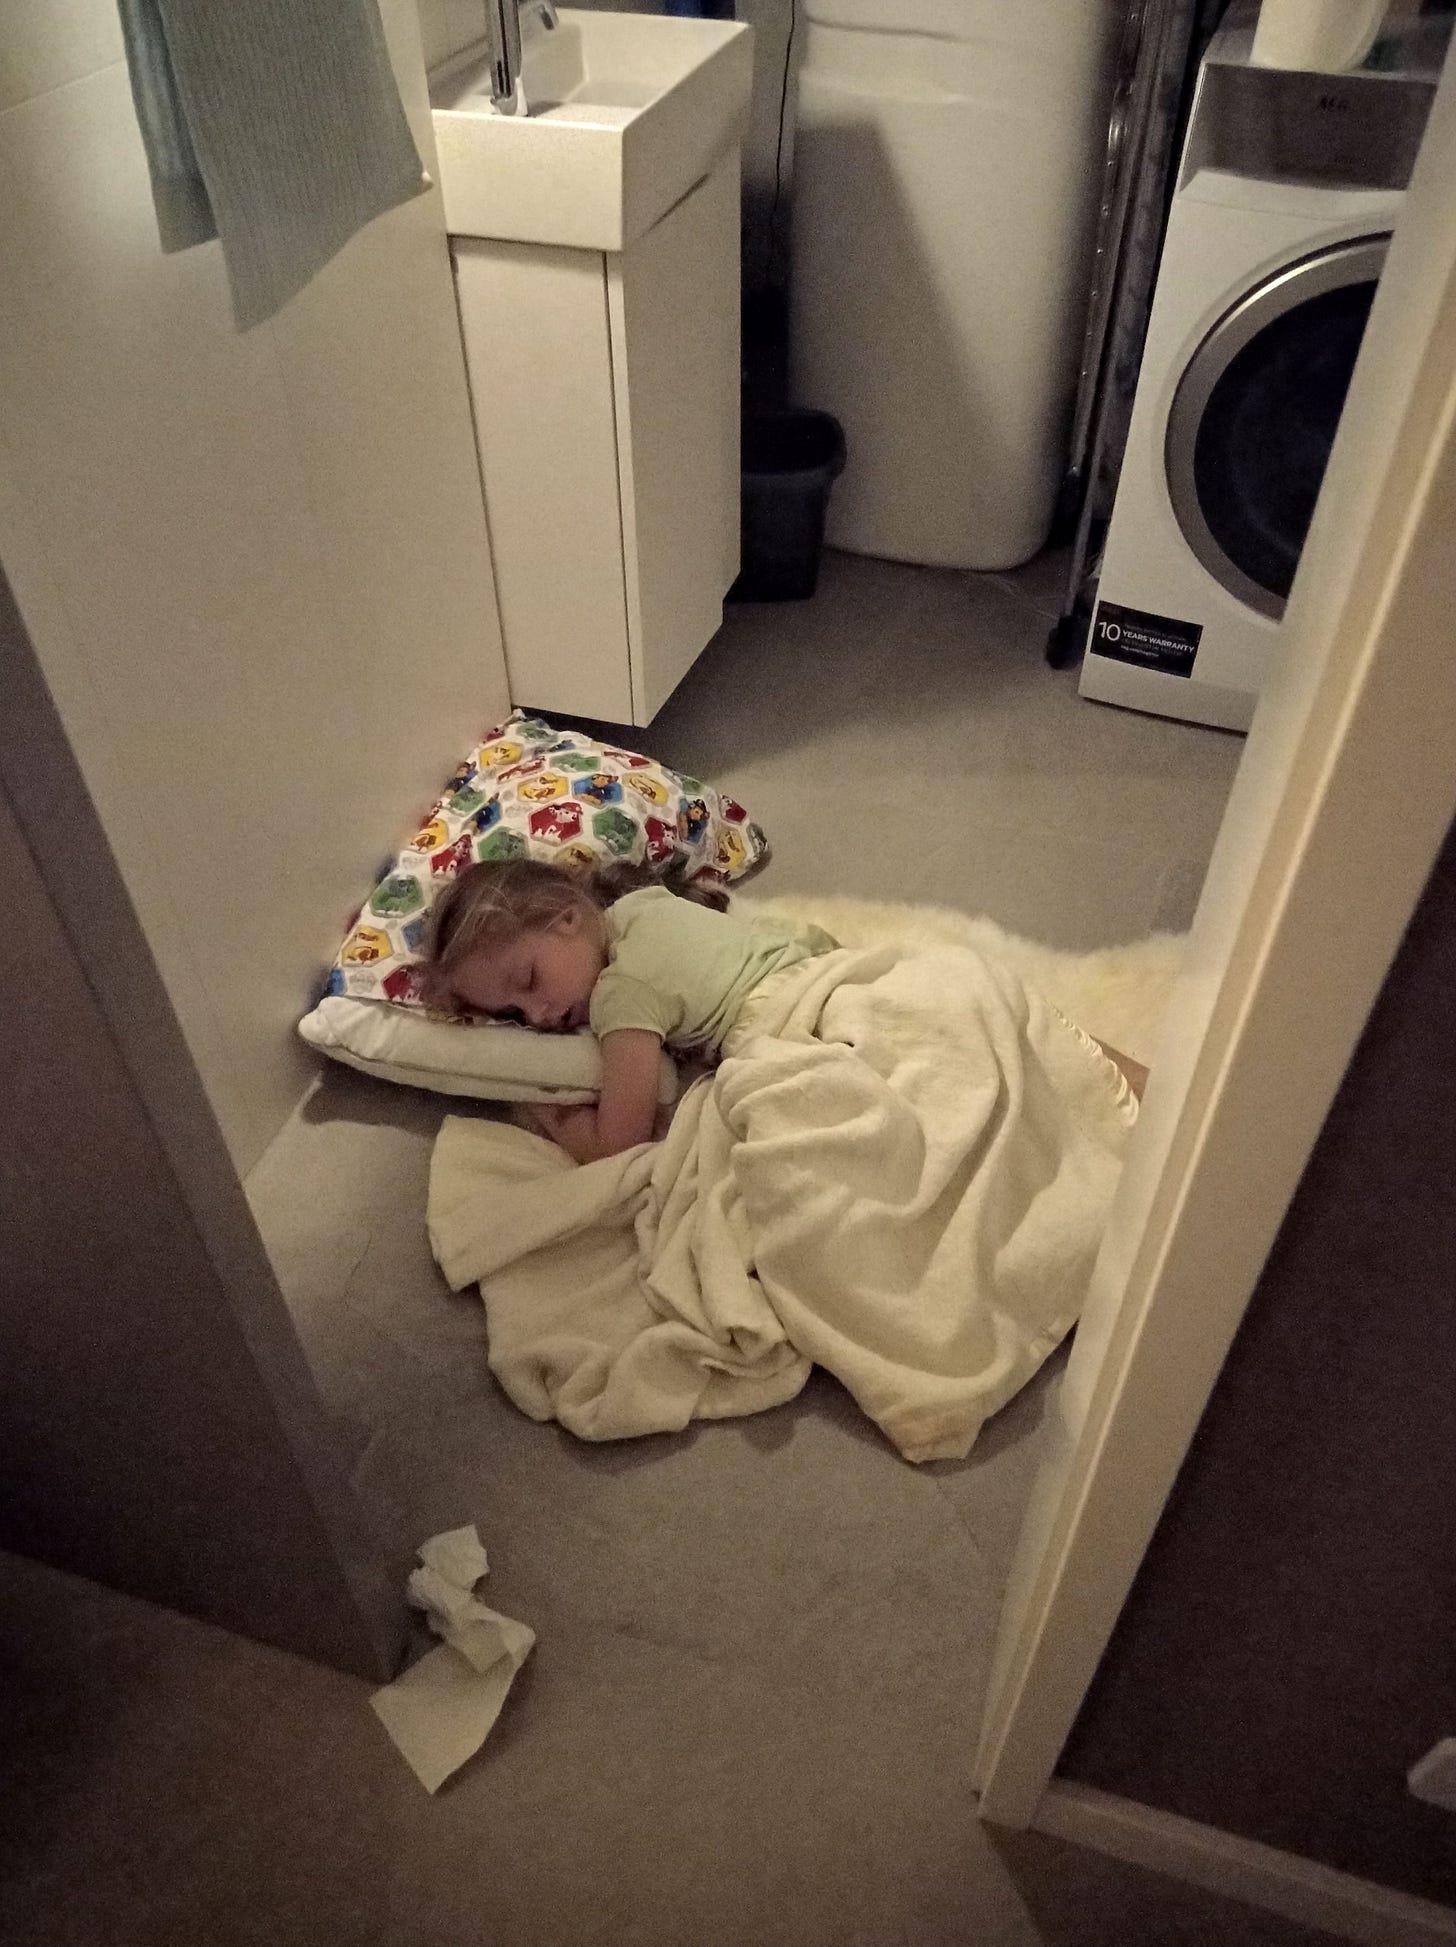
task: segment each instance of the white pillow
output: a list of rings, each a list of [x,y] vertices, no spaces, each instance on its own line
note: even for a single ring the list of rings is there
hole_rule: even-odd
[[[382,1002],[329,994],[298,1024],[304,1041],[330,1057],[385,1080],[478,1099],[569,1104],[593,1102],[601,1089],[600,1045],[587,1029],[569,1035],[540,1033],[526,1027],[491,1021],[451,1022]],[[661,1057],[658,1096],[662,1104],[675,1100],[679,1074],[672,1059],[665,1051]]]

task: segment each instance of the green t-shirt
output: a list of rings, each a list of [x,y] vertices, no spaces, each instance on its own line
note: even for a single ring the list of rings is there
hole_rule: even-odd
[[[598,979],[590,999],[590,1026],[598,1037],[624,1029],[648,1029],[676,1049],[687,1051],[720,1046],[749,994],[770,974],[835,948],[837,943],[817,926],[798,930],[768,915],[749,921],[698,905],[658,886],[625,895],[604,912],[609,963]]]

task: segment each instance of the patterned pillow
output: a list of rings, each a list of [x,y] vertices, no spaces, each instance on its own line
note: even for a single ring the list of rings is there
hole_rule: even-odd
[[[301,1037],[321,1052],[380,1078],[490,1100],[589,1101],[600,1083],[600,1050],[587,1029],[573,1036],[542,1036],[525,1027],[448,1018],[423,1008],[414,967],[425,945],[432,902],[459,871],[480,859],[530,856],[569,864],[648,863],[667,879],[725,884],[744,878],[767,858],[766,838],[737,803],[642,756],[518,713],[465,759],[411,841],[389,866],[348,932],[318,1005],[299,1023]],[[673,1060],[663,1053],[658,1099],[671,1100],[677,1083]]]
[[[433,901],[456,874],[477,861],[529,856],[566,865],[644,862],[672,880],[727,884],[747,876],[767,855],[764,835],[736,802],[643,756],[517,712],[464,760],[416,833],[377,884],[342,945],[329,977],[326,993],[420,1007],[414,965],[424,948]]]

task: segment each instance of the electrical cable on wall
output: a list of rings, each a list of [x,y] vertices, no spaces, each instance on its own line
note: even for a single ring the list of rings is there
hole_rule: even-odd
[[[787,99],[797,21],[797,0],[789,0],[790,21],[785,51],[777,134],[774,189],[768,227],[767,276],[770,285],[774,282],[779,252],[778,221],[782,187],[782,165]]]

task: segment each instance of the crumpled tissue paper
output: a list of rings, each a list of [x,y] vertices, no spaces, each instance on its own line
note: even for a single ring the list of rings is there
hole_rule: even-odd
[[[373,1708],[396,1745],[426,1789],[432,1793],[482,1746],[497,1718],[512,1682],[536,1642],[532,1629],[490,1609],[473,1594],[474,1587],[488,1571],[487,1555],[474,1526],[468,1526],[432,1537],[417,1550],[422,1566],[409,1576],[408,1601],[426,1613],[429,1625],[445,1641],[371,1698]]]

